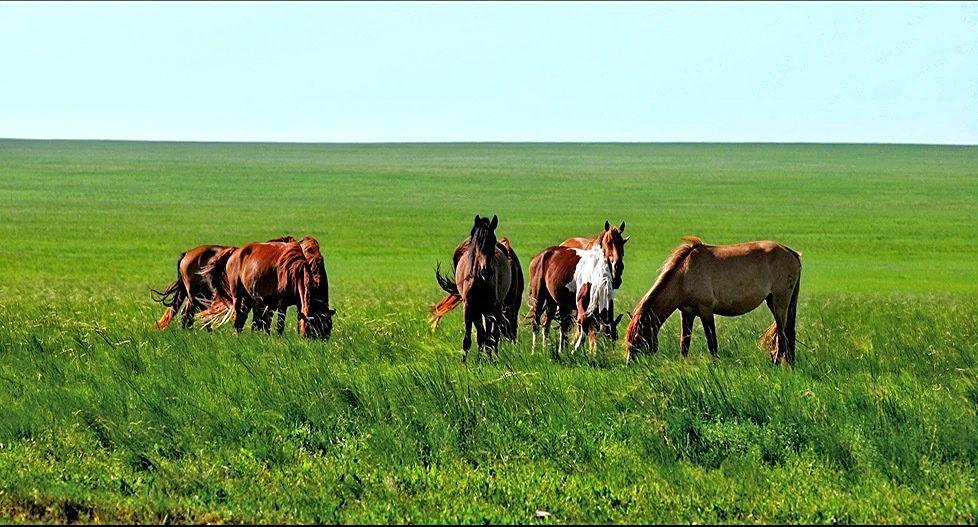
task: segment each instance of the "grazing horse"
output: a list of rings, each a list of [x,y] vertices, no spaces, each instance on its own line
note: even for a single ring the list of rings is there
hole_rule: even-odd
[[[181,254],[177,262],[177,278],[162,292],[152,289],[157,301],[167,308],[160,320],[154,325],[154,329],[160,330],[166,328],[183,305],[182,328],[187,329],[192,327],[196,313],[204,309],[215,298],[215,291],[209,282],[201,273],[202,269],[221,256],[227,256],[237,248],[217,245],[201,245]],[[286,243],[296,241],[291,235],[270,240],[269,243],[279,242]],[[210,331],[210,326],[204,326]]]
[[[598,246],[590,250],[577,250],[580,260],[575,268],[574,279],[576,291],[576,301],[578,337],[574,347],[575,351],[579,348],[585,335],[589,335],[590,349],[595,350],[596,327],[605,332],[613,343],[618,338],[617,326],[622,317],[621,313],[614,319],[614,294],[612,268],[605,259],[603,250]]]
[[[305,236],[298,242],[311,271],[311,302],[319,306],[314,311],[323,313],[323,328],[324,338],[328,338],[332,329],[332,318],[336,313],[335,309],[329,308],[329,292],[328,279],[323,258],[318,240],[310,236]],[[254,310],[253,329],[266,332],[270,331],[272,316],[277,313],[277,334],[283,334],[285,325],[285,315],[288,308],[293,305],[299,307],[298,301],[287,305],[285,299],[281,299],[276,304],[256,303]],[[289,237],[285,241],[295,242],[295,238]]]
[[[616,324],[621,318],[613,319],[613,279],[603,251],[600,247],[585,250],[553,245],[535,256],[530,262],[530,314],[533,337],[533,350],[536,344],[536,333],[540,330],[544,345],[551,320],[557,318],[560,329],[560,337],[557,350],[558,356],[567,342],[567,334],[574,321],[572,315],[576,310],[579,333],[575,349],[579,346],[585,333],[589,333],[592,326],[600,327],[613,340],[617,338]]]
[[[502,307],[502,320],[501,329],[502,335],[510,340],[515,341],[517,337],[518,315],[522,304],[522,300],[525,284],[520,262],[508,239],[504,237],[497,242],[497,247],[504,251],[508,258],[512,276],[511,284]],[[442,318],[450,312],[462,302],[461,296],[456,293],[448,293],[445,297],[431,308],[432,316],[431,328],[434,333]],[[457,267],[460,260],[468,248],[471,238],[466,238],[456,248],[453,255],[453,269]],[[440,265],[436,270],[436,277],[440,272]]]
[[[216,245],[202,245],[182,253],[177,261],[177,278],[166,287],[163,291],[151,290],[155,295],[155,300],[165,306],[166,310],[158,322],[154,325],[154,329],[160,330],[166,328],[183,306],[182,327],[187,330],[192,327],[196,313],[205,308],[206,304],[214,298],[214,291],[206,279],[199,274],[200,270],[210,264],[214,259],[235,249],[236,248]]]
[[[795,328],[801,272],[800,254],[787,247],[772,241],[761,241],[722,246],[705,245],[698,237],[685,237],[664,264],[658,278],[633,311],[626,335],[626,361],[639,350],[648,349],[654,352],[658,346],[658,331],[669,316],[678,309],[682,316],[681,354],[687,356],[695,316],[701,318],[711,354],[717,355],[718,349],[714,315],[737,316],[750,312],[766,300],[775,321],[760,342],[768,348],[773,362],[795,364]]]
[[[436,278],[441,288],[450,295],[458,295],[464,305],[465,325],[462,362],[466,361],[468,351],[471,346],[471,328],[475,326],[479,350],[485,350],[491,359],[498,345],[503,314],[502,309],[512,284],[513,277],[509,254],[496,242],[495,229],[499,223],[495,214],[491,220],[476,215],[470,234],[470,242],[459,259],[455,268],[454,279],[444,277],[436,269]]]
[[[207,323],[213,325],[223,324],[233,315],[235,332],[241,332],[249,312],[257,305],[299,305],[299,334],[308,337],[328,339],[332,312],[324,302],[313,302],[314,282],[313,275],[315,270],[311,268],[299,243],[250,243],[213,262],[201,271],[210,280],[216,294],[214,303],[200,316]]]
[[[624,267],[624,246],[630,238],[621,236],[626,226],[624,221],[617,227],[613,226],[606,220],[603,232],[591,239],[580,237],[570,238],[561,243],[561,246],[582,249],[591,249],[597,247],[601,248],[612,271],[613,281],[613,288],[617,290],[621,286]]]

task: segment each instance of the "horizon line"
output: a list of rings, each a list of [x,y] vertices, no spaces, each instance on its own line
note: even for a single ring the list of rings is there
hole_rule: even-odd
[[[268,140],[231,140],[153,139],[77,138],[0,137],[0,141],[71,142],[163,143],[186,144],[243,144],[300,145],[442,145],[463,144],[467,145],[490,144],[519,145],[524,144],[611,145],[650,145],[654,144],[671,145],[694,145],[717,144],[750,145],[845,145],[924,146],[940,146],[971,147],[978,146],[978,143],[900,142],[811,141],[720,141],[708,140],[704,141],[682,140],[671,141],[641,140],[584,140],[580,141],[566,140],[480,140],[396,141],[290,141]]]

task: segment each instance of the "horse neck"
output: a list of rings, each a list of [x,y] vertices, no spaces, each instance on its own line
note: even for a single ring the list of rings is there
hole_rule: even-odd
[[[640,313],[637,314],[647,320],[652,324],[654,330],[658,330],[668,317],[678,308],[679,302],[679,276],[673,275],[667,280],[661,283],[656,284],[647,294],[640,304]]]

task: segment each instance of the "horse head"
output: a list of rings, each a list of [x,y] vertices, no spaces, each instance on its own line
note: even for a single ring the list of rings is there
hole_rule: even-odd
[[[626,226],[624,221],[618,226],[613,226],[606,220],[604,228],[605,229],[601,236],[600,243],[606,259],[612,271],[613,286],[616,290],[621,286],[624,267],[624,247],[629,238],[621,236]]]
[[[476,274],[483,282],[491,277],[493,271],[492,264],[497,242],[495,231],[499,220],[495,214],[491,220],[476,214],[470,234],[471,242],[469,248],[470,258],[473,270],[477,270]]]

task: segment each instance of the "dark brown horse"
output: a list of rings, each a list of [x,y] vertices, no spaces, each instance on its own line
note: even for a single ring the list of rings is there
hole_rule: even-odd
[[[165,306],[166,310],[158,322],[154,325],[154,329],[160,330],[167,327],[183,307],[182,326],[185,330],[191,328],[194,322],[195,314],[205,308],[214,298],[214,290],[206,279],[200,275],[200,270],[207,266],[216,258],[236,248],[216,245],[201,245],[181,254],[177,261],[177,278],[166,287],[163,291],[151,290],[155,295],[155,300]]]
[[[769,348],[773,363],[795,363],[795,328],[801,272],[800,254],[771,240],[723,246],[706,245],[697,237],[686,237],[663,265],[660,275],[632,313],[625,339],[627,360],[638,350],[657,350],[659,328],[674,311],[679,310],[682,316],[681,353],[685,356],[688,352],[693,323],[697,316],[702,320],[710,352],[716,357],[718,349],[714,315],[737,316],[751,311],[766,301],[775,321],[761,341]]]
[[[323,258],[318,240],[310,236],[305,236],[298,242],[311,271],[311,302],[317,306],[314,311],[324,313],[323,326],[324,338],[328,338],[332,328],[332,318],[336,313],[335,309],[329,308],[329,292],[328,279]],[[286,310],[291,306],[299,307],[299,303],[286,304],[283,298],[277,304],[256,303],[253,317],[253,329],[269,332],[273,315],[277,314],[277,333],[281,335],[284,331]],[[294,238],[288,236],[288,240],[281,240],[295,242]]]
[[[454,279],[444,277],[436,270],[436,278],[441,288],[451,295],[459,295],[464,305],[465,328],[462,346],[464,363],[471,345],[471,328],[475,326],[479,348],[492,357],[497,348],[500,335],[500,328],[503,317],[502,308],[512,283],[512,273],[509,255],[496,241],[495,230],[499,222],[495,214],[491,220],[476,215],[470,234],[470,242],[455,267]]]
[[[585,334],[589,335],[593,349],[595,329],[603,330],[613,342],[617,337],[617,324],[622,317],[614,318],[613,290],[611,268],[599,246],[588,250],[553,245],[535,256],[530,262],[530,316],[533,335],[533,350],[536,345],[536,335],[539,330],[543,338],[542,344],[546,347],[546,337],[551,321],[556,318],[560,329],[560,337],[557,349],[557,356],[567,344],[567,334],[576,319],[578,327],[578,336],[575,348],[579,347]]]
[[[256,306],[299,305],[299,334],[309,337],[328,338],[331,327],[332,311],[324,301],[313,301],[315,271],[306,258],[299,243],[248,243],[225,257],[217,259],[201,271],[211,282],[216,294],[215,302],[200,316],[209,324],[222,324],[233,315],[235,332],[241,332],[249,312]]]
[[[497,242],[497,246],[507,255],[512,276],[511,284],[502,307],[502,316],[501,332],[503,336],[513,341],[517,339],[518,316],[522,303],[522,297],[525,285],[520,262],[508,239],[504,237]],[[445,297],[431,308],[432,316],[431,328],[434,333],[442,318],[463,302],[461,296],[456,293],[448,293]],[[460,260],[468,248],[471,238],[466,238],[456,248],[453,255],[453,269],[457,267]],[[436,276],[440,276],[440,266],[436,270]]]
[[[621,236],[626,226],[624,221],[617,227],[613,226],[606,220],[603,232],[591,239],[580,237],[570,238],[561,243],[561,246],[588,250],[597,247],[601,248],[612,270],[613,284],[614,289],[620,289],[624,267],[624,247],[630,238]]]

